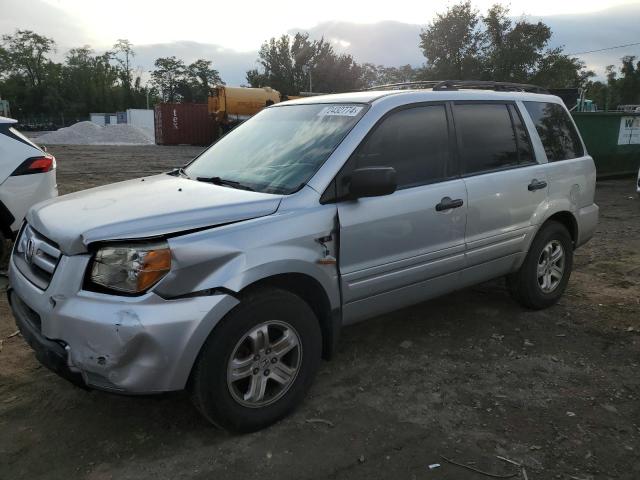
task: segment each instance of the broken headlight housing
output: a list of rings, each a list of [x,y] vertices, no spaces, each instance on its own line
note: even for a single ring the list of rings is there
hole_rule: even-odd
[[[160,281],[171,269],[171,252],[166,241],[148,243],[116,243],[102,246],[95,254],[91,262],[88,279],[91,284],[99,288],[131,295],[143,293]]]

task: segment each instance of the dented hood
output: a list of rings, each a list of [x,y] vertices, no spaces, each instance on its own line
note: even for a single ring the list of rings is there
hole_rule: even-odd
[[[62,196],[37,205],[28,212],[27,220],[37,231],[57,243],[64,253],[70,255],[84,252],[90,243],[103,240],[130,239],[149,237],[245,220],[271,214],[277,210],[282,196],[235,189],[169,175],[162,174],[154,176],[117,183]]]

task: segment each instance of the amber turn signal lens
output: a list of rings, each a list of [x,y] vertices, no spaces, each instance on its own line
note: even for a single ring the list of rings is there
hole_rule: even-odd
[[[163,248],[165,249],[152,250],[148,251],[142,259],[140,267],[137,274],[137,287],[138,291],[143,291],[154,285],[158,281],[167,274],[171,267],[171,252],[169,248]]]

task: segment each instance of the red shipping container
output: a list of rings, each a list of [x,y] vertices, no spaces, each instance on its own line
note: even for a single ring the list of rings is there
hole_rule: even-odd
[[[217,126],[213,118],[209,113],[207,104],[185,103],[161,103],[155,106],[154,124],[156,144],[161,145],[188,145],[209,146],[217,137]]]

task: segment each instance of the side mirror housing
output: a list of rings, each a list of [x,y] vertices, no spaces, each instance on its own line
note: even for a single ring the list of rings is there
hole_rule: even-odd
[[[352,172],[349,184],[349,193],[351,198],[373,197],[392,194],[397,188],[396,172],[394,168],[390,167],[367,167],[356,169]]]

